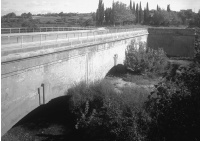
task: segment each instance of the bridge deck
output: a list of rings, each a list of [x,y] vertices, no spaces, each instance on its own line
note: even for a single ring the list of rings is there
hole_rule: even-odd
[[[5,34],[1,34],[1,37],[5,37],[18,36],[28,36],[39,35],[43,34],[41,35],[55,34],[59,34],[74,33],[80,33],[89,32],[93,32],[96,30],[79,30],[75,31],[60,31],[46,32],[38,32],[24,33],[13,33]]]

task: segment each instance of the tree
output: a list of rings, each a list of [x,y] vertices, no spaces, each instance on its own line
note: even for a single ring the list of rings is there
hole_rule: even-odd
[[[105,13],[105,20],[106,24],[110,24],[111,22],[112,16],[111,18],[112,14],[112,9],[110,8],[106,8]]]
[[[195,13],[193,17],[195,17],[189,22],[189,26],[192,27],[199,27],[200,29],[200,9],[196,15]]]
[[[135,16],[136,9],[135,11],[135,2],[133,2],[132,12]]]
[[[96,19],[96,15],[94,11],[92,14],[92,20],[95,21]]]
[[[168,6],[167,4],[167,11],[170,12],[171,11],[170,7],[170,3]]]
[[[146,9],[149,14],[149,8],[148,3],[147,1]]]
[[[121,2],[117,1],[118,2],[113,2],[112,13],[113,21],[114,25],[116,23],[120,24],[124,24],[126,22],[131,23],[129,22],[133,23],[135,20],[135,18],[131,11],[129,7],[126,7],[126,4],[125,4]]]
[[[145,22],[148,23],[149,23],[149,17],[150,17],[149,13],[149,9],[148,2],[147,3],[146,7],[146,11],[145,15],[146,13],[145,18]]]
[[[141,5],[141,0],[140,2],[139,15],[139,23],[142,23],[143,21],[143,13]]]
[[[130,10],[132,10],[132,0],[130,0]]]
[[[170,21],[170,25],[172,25],[179,26],[182,22],[181,18],[180,18],[176,12],[170,11],[172,12],[167,12],[169,13]]]
[[[155,11],[154,15],[153,15],[151,23],[154,25],[161,26],[159,25],[166,26],[173,25],[177,26],[180,25],[181,21],[182,22],[180,17],[177,16],[179,15],[175,12],[168,12],[165,10],[161,10],[159,11]]]
[[[90,18],[86,20],[81,23],[82,26],[94,26],[94,22],[92,18]]]
[[[102,25],[104,20],[104,5],[102,0],[99,0],[98,8],[96,12],[96,21],[98,25]]]
[[[7,18],[15,18],[16,16],[17,15],[13,12],[9,13],[2,17]]]
[[[29,11],[29,13],[25,14],[27,13],[22,13],[21,16],[23,19],[32,19],[32,15]]]
[[[33,28],[37,28],[36,21],[32,20],[24,20],[21,25],[22,27]]]
[[[142,23],[146,24],[147,22],[147,11],[144,7],[144,22]]]
[[[114,0],[112,4],[111,18],[111,22],[115,27],[115,20],[116,22],[115,14],[116,16],[115,11],[116,13],[115,9],[115,5]]]
[[[138,8],[138,4],[137,2],[136,9],[136,22],[139,23],[139,12]]]
[[[161,11],[161,9],[157,4],[157,11]]]
[[[169,13],[166,11],[163,10],[159,11],[155,11],[153,17],[152,18],[152,22],[150,22],[154,25],[161,26],[159,25],[168,26],[170,22],[170,20]]]
[[[61,11],[58,15],[62,17],[63,15],[64,17],[64,13],[62,12]]]

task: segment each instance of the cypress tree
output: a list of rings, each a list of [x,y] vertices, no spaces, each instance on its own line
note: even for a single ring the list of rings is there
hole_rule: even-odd
[[[170,9],[170,5],[167,5],[167,11],[170,12],[171,10]]]
[[[147,21],[147,11],[144,7],[144,22],[146,25]]]
[[[96,20],[97,24],[102,25],[104,20],[104,5],[102,0],[99,0],[98,8],[96,14]]]
[[[148,1],[147,4],[146,9],[148,13],[149,11]]]
[[[103,24],[104,18],[104,3],[102,1],[101,12],[101,26]]]
[[[130,0],[130,10],[132,10],[132,0]]]
[[[143,19],[143,13],[141,5],[141,0],[140,2],[139,15],[139,23],[141,23]]]
[[[99,9],[97,9],[96,12],[96,24],[100,24],[98,23],[99,21]]]
[[[114,0],[113,1],[111,13],[111,24],[112,22],[115,27],[115,7]]]
[[[146,23],[149,23],[149,8],[148,3],[147,1],[146,9],[145,13],[146,11],[145,15],[146,13],[145,18]]]
[[[132,11],[134,15],[136,11],[135,8],[135,2],[133,2],[133,4]]]
[[[107,25],[110,24],[111,20],[111,8],[106,8],[105,13],[104,11],[105,15],[105,21]]]
[[[138,4],[137,2],[136,9],[136,22],[139,23],[139,13],[138,8]]]
[[[160,11],[161,9],[157,4],[157,11]]]

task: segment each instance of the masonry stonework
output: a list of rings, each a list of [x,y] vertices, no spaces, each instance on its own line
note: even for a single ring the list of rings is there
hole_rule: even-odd
[[[144,31],[139,34],[135,35],[121,38],[113,39],[109,41],[101,41],[93,43],[86,44],[76,45],[69,47],[62,46],[57,48],[46,47],[41,50],[30,49],[26,49],[19,51],[2,52],[2,63],[1,61],[2,69],[1,79],[2,85],[1,93],[2,127],[2,135],[6,132],[16,123],[22,118],[34,109],[43,104],[47,103],[52,99],[61,96],[65,94],[68,88],[77,83],[84,81],[88,83],[104,78],[110,69],[115,65],[114,57],[117,53],[117,64],[123,64],[125,57],[125,51],[128,44],[134,39],[138,42],[143,41],[147,41],[147,31]]]

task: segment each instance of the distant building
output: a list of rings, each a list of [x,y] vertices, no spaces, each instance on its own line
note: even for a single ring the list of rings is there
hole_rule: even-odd
[[[180,12],[184,12],[189,11],[187,12],[192,12],[192,9],[186,9],[188,10],[183,9],[185,10],[180,10]]]

